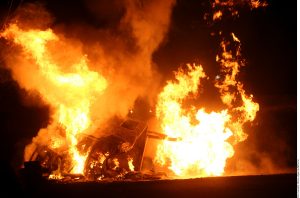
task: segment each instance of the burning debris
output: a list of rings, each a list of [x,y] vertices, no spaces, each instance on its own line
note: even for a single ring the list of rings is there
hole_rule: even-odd
[[[143,167],[145,158],[144,153],[147,139],[154,139],[177,142],[182,140],[169,137],[167,135],[147,130],[147,125],[143,122],[131,119],[127,119],[119,125],[114,127],[111,127],[108,132],[109,135],[99,138],[89,135],[81,134],[77,147],[78,151],[83,155],[87,156],[84,166],[84,170],[83,174],[76,174],[72,173],[73,168],[72,161],[69,159],[68,150],[57,152],[46,146],[38,145],[30,157],[29,161],[25,162],[25,166],[22,170],[23,172],[39,174],[46,178],[53,180],[70,181],[78,180],[83,181],[102,181],[126,179],[142,180],[149,179],[159,179],[167,175],[153,172],[155,170],[147,170]]]
[[[147,128],[146,124],[132,119],[128,119],[119,126],[110,129],[109,135],[99,138],[89,135],[82,134],[78,142],[77,146],[78,152],[82,155],[87,156],[85,161],[83,174],[76,174],[72,173],[75,164],[69,163],[73,161],[69,159],[68,150],[57,152],[49,147],[41,145],[38,145],[30,157],[28,161],[35,161],[39,163],[43,171],[44,176],[50,179],[79,178],[84,178],[87,180],[101,180],[107,178],[113,178],[124,177],[129,172],[139,171],[141,169],[141,165],[146,138]]]

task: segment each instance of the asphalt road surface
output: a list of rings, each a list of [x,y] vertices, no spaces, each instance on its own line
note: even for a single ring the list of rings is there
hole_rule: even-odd
[[[87,182],[65,183],[61,183],[46,181],[31,184],[31,188],[27,188],[19,191],[25,195],[33,197],[108,197],[152,197],[157,198],[161,197],[165,198],[170,197],[197,197],[201,198],[222,197],[231,198],[235,197],[250,198],[296,197],[297,191],[297,174],[281,174],[279,175],[242,176],[202,178],[179,180],[165,180],[143,181],[125,181],[103,182]]]

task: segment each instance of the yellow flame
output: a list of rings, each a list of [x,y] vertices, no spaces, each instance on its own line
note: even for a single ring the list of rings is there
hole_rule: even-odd
[[[114,167],[112,167],[113,170],[117,170],[115,169],[119,168],[120,164],[119,160],[117,158],[113,158],[113,161],[112,159]]]
[[[48,179],[59,180],[64,178],[61,173],[60,169],[59,169],[55,171],[54,171],[49,175]]]
[[[134,167],[135,168],[133,164],[133,159],[134,158],[130,157],[128,159],[128,166],[130,170],[130,171],[134,171]]]
[[[84,165],[87,154],[81,154],[77,149],[77,135],[88,129],[91,123],[90,114],[90,109],[95,95],[100,94],[106,88],[107,84],[106,80],[96,72],[89,70],[87,57],[83,55],[77,63],[68,66],[66,73],[62,65],[61,65],[52,59],[52,51],[49,50],[48,45],[50,44],[62,42],[58,36],[50,29],[44,30],[33,29],[29,30],[22,30],[15,24],[10,24],[1,34],[0,36],[8,40],[12,40],[15,44],[21,46],[24,54],[24,58],[32,61],[37,67],[38,73],[43,80],[35,85],[34,89],[38,91],[46,102],[48,102],[55,109],[53,117],[53,124],[57,124],[65,130],[65,137],[69,153],[72,159],[72,168],[71,173],[83,173]],[[52,145],[55,149],[56,148],[62,145],[60,140],[53,138]],[[63,52],[64,49],[57,49]]]
[[[208,113],[203,109],[199,109],[193,114],[182,109],[182,100],[192,94],[197,94],[200,79],[206,77],[201,66],[195,66],[188,65],[188,71],[186,75],[181,69],[176,75],[177,83],[169,81],[158,98],[158,102],[156,111],[158,117],[162,122],[162,128],[165,134],[172,137],[180,137],[180,141],[173,142],[165,140],[158,146],[155,162],[161,165],[166,165],[179,177],[197,177],[213,175],[222,175],[226,159],[233,155],[233,147],[226,141],[232,134],[231,130],[224,125],[230,118],[226,110],[219,113],[214,112]],[[194,118],[198,121],[194,125],[192,120]]]
[[[160,121],[163,132],[169,137],[175,137],[178,141],[172,141],[164,140],[158,145],[155,159],[155,163],[161,166],[169,168],[177,177],[182,178],[212,176],[216,176],[224,174],[224,169],[226,165],[226,160],[234,155],[234,151],[233,144],[245,140],[247,137],[243,130],[243,123],[253,121],[259,108],[258,104],[252,101],[253,95],[247,96],[241,82],[237,81],[237,76],[239,72],[239,68],[243,65],[243,59],[241,59],[240,45],[240,41],[232,32],[232,39],[237,44],[235,53],[227,49],[229,43],[224,41],[221,44],[222,53],[215,59],[221,64],[221,71],[224,76],[224,80],[216,82],[215,86],[219,89],[221,100],[228,108],[218,112],[206,112],[204,108],[197,109],[194,107],[187,108],[183,106],[184,99],[186,99],[197,94],[201,79],[206,77],[201,66],[191,65],[187,66],[187,73],[181,69],[175,74],[176,82],[170,80],[159,95],[156,110],[156,116]],[[233,142],[228,141],[231,136],[233,138]]]
[[[234,33],[231,33],[232,37],[235,42],[239,42],[240,44],[240,40],[236,37]]]

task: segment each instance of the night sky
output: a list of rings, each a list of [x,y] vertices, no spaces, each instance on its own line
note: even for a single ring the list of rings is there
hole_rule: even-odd
[[[240,39],[242,43],[242,53],[247,65],[241,69],[240,80],[245,83],[245,90],[254,95],[254,99],[261,105],[254,125],[248,129],[249,139],[240,146],[245,149],[255,148],[256,152],[249,151],[248,155],[259,167],[260,161],[256,153],[263,153],[274,162],[279,169],[296,168],[296,147],[297,143],[296,102],[297,96],[296,87],[297,76],[296,11],[296,1],[268,1],[268,7],[250,11],[246,8],[241,8],[239,18],[227,18],[214,24],[208,24],[203,19],[204,13],[209,10],[207,2],[196,0],[178,0],[174,8],[170,28],[165,40],[153,55],[153,59],[156,64],[157,69],[162,75],[162,85],[173,76],[172,72],[182,65],[195,62],[203,65],[205,72],[212,76],[217,75],[219,67],[215,61],[215,56],[219,49],[219,37],[209,35],[222,29],[224,34],[234,32]],[[5,64],[0,57],[0,114],[1,152],[0,157],[7,169],[1,170],[12,170],[17,161],[19,152],[37,133],[40,128],[47,125],[49,117],[49,108],[41,103],[33,104],[23,100],[26,96],[26,91],[21,89],[16,82],[12,80],[10,72],[4,68]],[[115,25],[121,17],[122,9],[117,7],[100,3],[103,16],[95,15],[88,6],[87,1],[68,1],[51,0],[42,1],[48,10],[55,18],[55,23],[64,25],[85,24],[97,28],[103,28]],[[7,17],[11,15],[17,7],[32,1],[21,1],[1,0],[0,5],[0,21],[2,25]]]

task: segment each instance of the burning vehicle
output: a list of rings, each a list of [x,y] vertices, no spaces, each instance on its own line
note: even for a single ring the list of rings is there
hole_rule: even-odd
[[[175,142],[180,140],[180,138],[173,138],[157,132],[149,131],[147,123],[129,118],[117,125],[115,124],[110,127],[109,132],[107,131],[107,135],[100,138],[95,137],[91,135],[80,134],[79,141],[77,147],[80,153],[87,156],[85,161],[83,174],[70,173],[74,167],[69,159],[68,150],[65,150],[58,152],[45,145],[37,145],[30,157],[28,161],[25,162],[25,169],[32,168],[40,171],[40,173],[43,177],[51,179],[61,179],[66,180],[71,179],[76,179],[89,180],[93,181],[107,179],[122,179],[126,178],[139,179],[157,179],[161,177],[160,175],[155,173],[152,159],[144,155],[147,141],[153,139],[171,141]],[[147,174],[142,174],[142,170],[147,171]],[[146,166],[143,164],[146,158]],[[152,171],[151,175],[148,171]]]
[[[110,134],[100,138],[89,135],[82,134],[80,135],[77,147],[79,152],[85,154],[87,156],[84,166],[84,175],[87,180],[100,180],[103,178],[113,178],[120,177],[131,171],[140,171],[141,167],[147,132],[147,126],[145,123],[131,119],[127,119],[118,126],[115,126],[110,129]],[[47,146],[37,145],[29,160],[27,163],[34,162],[34,161],[41,165],[43,172],[43,176],[48,177],[51,179],[61,179],[68,176],[71,177],[84,177],[80,174],[69,174],[73,168],[68,157],[68,150],[65,150],[59,153]]]
[[[269,190],[278,195],[281,187],[287,192],[296,175],[261,176],[261,174],[272,174],[281,171],[289,157],[278,155],[274,148],[287,155],[291,154],[285,141],[269,138],[278,124],[274,124],[282,115],[270,120],[266,114],[277,110],[277,100],[287,100],[269,95],[272,91],[285,87],[272,82],[267,82],[273,89],[267,90],[267,83],[257,89],[257,85],[270,80],[265,74],[264,64],[273,72],[273,64],[267,65],[266,59],[276,63],[274,51],[265,50],[270,42],[268,27],[255,29],[271,19],[259,13],[253,17],[243,12],[247,9],[263,8],[263,12],[268,10],[266,1],[258,0],[211,0],[207,2],[164,0],[89,1],[60,2],[56,1],[23,1],[15,8],[16,1],[9,0],[9,12],[0,31],[1,65],[5,76],[0,78],[4,90],[14,92],[4,93],[4,106],[8,105],[2,112],[10,114],[2,120],[4,131],[19,141],[8,149],[15,154],[11,159],[16,174],[10,174],[16,178],[15,187],[29,195],[57,197],[94,197],[100,195],[104,197],[135,197],[140,195],[182,197],[197,197],[206,195],[236,197],[270,196]],[[271,24],[276,30],[283,25],[276,17]],[[293,127],[278,127],[280,136]],[[244,58],[244,53],[253,67],[244,69],[248,63]],[[15,100],[6,104],[7,96],[13,96]],[[250,46],[244,52],[241,46],[245,44]],[[254,45],[263,47],[259,51],[255,51]],[[256,29],[266,34],[253,34]],[[255,24],[253,19],[264,19]],[[270,55],[265,57],[261,50]],[[243,21],[252,23],[249,27]],[[240,21],[235,19],[240,17],[245,17]],[[253,40],[243,41],[253,36]],[[287,66],[292,61],[285,61]],[[242,26],[234,27],[235,23]]]
[[[51,108],[48,125],[40,128],[37,134],[25,148],[24,153],[25,169],[32,164],[39,164],[42,173],[46,178],[59,180],[81,178],[94,181],[109,178],[124,178],[133,173],[142,174],[144,165],[151,170],[164,170],[172,178],[192,178],[224,175],[227,160],[235,155],[235,145],[246,140],[247,136],[244,126],[254,121],[260,105],[254,100],[254,96],[246,91],[243,83],[239,77],[240,70],[245,64],[241,50],[241,42],[236,34],[232,32],[225,36],[220,33],[221,41],[215,60],[219,68],[216,78],[208,75],[202,65],[194,63],[183,66],[174,71],[173,79],[167,81],[159,93],[155,93],[153,118],[158,126],[154,131],[148,129],[147,123],[126,117],[138,97],[147,95],[156,77],[153,67],[152,55],[162,41],[167,30],[175,1],[169,0],[159,4],[149,2],[149,4],[129,3],[125,5],[124,17],[118,31],[125,33],[115,35],[105,34],[108,38],[102,40],[101,35],[89,42],[84,38],[71,38],[58,28],[52,27],[49,23],[33,26],[30,18],[36,7],[24,11],[17,20],[11,20],[0,33],[0,37],[9,47],[7,54],[11,55],[5,59],[8,68],[12,71],[14,79],[26,90],[37,93],[42,101]],[[209,109],[199,100],[205,81],[209,81],[211,88],[215,88],[218,107]],[[104,127],[107,121],[118,114],[124,120],[108,127]],[[145,155],[147,146],[153,148],[153,158]],[[47,11],[41,11],[41,18],[49,16]],[[111,46],[123,46],[114,51]],[[58,48],[66,49],[66,53],[62,53]],[[142,30],[150,30],[147,35]],[[154,18],[151,13],[157,14]],[[157,140],[154,145],[153,139]]]
[[[77,175],[83,175],[92,180],[121,175],[128,171],[140,170],[143,158],[147,126],[141,122],[131,120],[127,120],[114,129],[114,127],[99,138],[94,137],[84,132],[97,133],[92,123],[97,120],[98,111],[92,111],[96,104],[96,97],[100,98],[109,85],[107,79],[99,73],[88,69],[88,59],[84,55],[78,64],[72,65],[73,73],[64,73],[59,64],[55,63],[51,56],[52,51],[47,44],[52,42],[65,44],[51,29],[26,31],[22,29],[16,24],[12,24],[1,34],[4,38],[11,39],[18,45],[22,46],[24,51],[34,58],[39,69],[35,71],[44,82],[38,88],[43,95],[44,100],[48,101],[53,107],[52,121],[45,129],[41,129],[39,133],[25,149],[24,156],[25,161],[40,161],[42,166],[47,170],[50,179],[62,179],[66,174]],[[162,139],[156,146],[153,162],[155,166],[164,167],[172,172],[173,177],[183,178],[213,176],[219,176],[223,174],[227,159],[234,155],[234,145],[247,139],[247,135],[243,129],[243,124],[253,121],[259,108],[259,104],[253,101],[253,95],[246,92],[241,81],[237,78],[240,68],[245,63],[241,57],[241,43],[233,32],[230,41],[222,41],[220,45],[221,51],[216,57],[216,61],[221,65],[222,80],[216,81],[214,85],[220,94],[220,99],[224,106],[223,110],[207,112],[204,107],[183,106],[185,100],[195,98],[198,94],[201,82],[208,79],[201,65],[189,64],[184,68],[180,68],[175,74],[175,81],[169,81],[158,96],[155,112],[156,119],[160,124],[161,134],[151,132],[157,137]],[[235,50],[228,50],[232,45]],[[193,155],[193,151],[197,151],[197,155]]]

